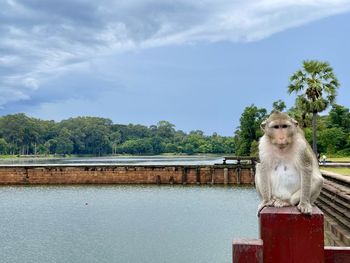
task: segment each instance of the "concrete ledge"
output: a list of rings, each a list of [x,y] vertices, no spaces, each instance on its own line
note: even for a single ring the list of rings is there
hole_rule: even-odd
[[[332,179],[333,179],[345,182],[348,184],[350,184],[350,176],[341,175],[336,173],[320,169],[322,170],[320,170],[322,174],[322,175],[326,177],[326,178],[329,177]]]

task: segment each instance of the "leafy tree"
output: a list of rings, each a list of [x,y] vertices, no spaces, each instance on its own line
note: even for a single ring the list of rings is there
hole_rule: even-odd
[[[163,138],[171,140],[172,139],[173,139],[175,132],[175,125],[170,123],[170,122],[162,120],[157,123],[157,135]]]
[[[8,144],[4,138],[0,138],[0,154],[7,154],[8,150]]]
[[[236,150],[235,142],[235,138],[233,137],[225,137],[224,144],[224,153],[234,153]]]
[[[71,154],[73,150],[73,143],[70,138],[71,137],[71,133],[67,128],[63,128],[60,132],[59,135],[56,140],[57,144],[56,148],[56,152],[59,154]]]
[[[343,129],[344,132],[349,133],[350,131],[350,114],[349,109],[343,106],[335,104],[333,104],[332,108],[329,113],[329,127],[338,127],[342,129]]]
[[[304,128],[309,127],[311,126],[312,120],[312,114],[306,112],[303,108],[303,106],[300,100],[300,97],[296,98],[294,107],[293,107],[288,110],[289,117],[290,116],[296,120],[298,121],[300,127]]]
[[[49,139],[49,140],[45,142],[44,146],[46,149],[46,153],[47,151],[50,155],[51,154],[57,153],[57,147],[58,143],[56,139]]]
[[[117,150],[117,147],[118,145],[121,141],[122,136],[120,131],[116,131],[110,134],[110,136],[109,141],[110,139],[112,149],[112,153],[115,154],[116,154]]]
[[[258,141],[255,140],[251,143],[250,154],[254,156],[258,156],[258,151],[259,151],[258,147],[259,145]]]
[[[266,118],[267,112],[264,108],[259,109],[254,105],[250,105],[252,106],[246,107],[240,119],[240,125],[235,134],[235,138],[236,154],[239,155],[251,155],[252,143],[257,140],[262,136],[262,132],[260,128],[261,122]]]
[[[178,146],[176,144],[172,143],[165,143],[164,148],[164,152],[167,153],[175,153],[179,152]]]
[[[122,153],[133,154],[152,154],[153,152],[153,150],[152,145],[149,139],[148,139],[142,138],[144,139],[133,139],[125,141],[122,145],[118,146],[118,152]]]
[[[56,153],[61,154],[71,154],[73,150],[73,143],[69,138],[63,137],[58,137],[57,140],[57,144]]]
[[[288,93],[296,93],[303,92],[298,98],[301,109],[305,112],[312,113],[313,147],[315,154],[317,154],[317,141],[316,134],[317,126],[316,122],[318,113],[324,111],[328,106],[334,102],[336,94],[336,90],[339,86],[339,83],[333,71],[333,70],[327,62],[322,62],[314,60],[303,61],[303,67],[301,70],[297,70],[290,78],[290,83],[288,87]]]
[[[286,109],[286,105],[284,101],[280,100],[276,100],[278,101],[273,102],[272,108],[273,106],[273,111],[278,111],[282,112]]]
[[[149,141],[151,144],[152,148],[152,152],[149,152],[155,154],[159,154],[163,152],[164,152],[165,142],[160,138],[162,137],[157,136],[156,137],[152,137]]]
[[[347,141],[347,134],[340,128],[335,127],[333,128],[325,129],[319,132],[319,136],[318,136],[320,143],[321,146],[324,152],[331,153],[335,153],[339,151],[343,148]]]
[[[258,140],[262,133],[259,125],[266,115],[266,110],[252,105],[244,110],[240,119],[240,124],[235,133],[235,137],[225,137],[214,133],[210,136],[206,136],[202,131],[198,130],[187,133],[180,130],[175,130],[175,126],[169,122],[163,121],[149,127],[131,124],[126,125],[120,124],[114,124],[108,119],[92,117],[83,117],[71,118],[57,123],[53,121],[45,121],[29,117],[23,114],[8,115],[0,117],[0,154],[91,154],[98,155],[116,153],[139,154],[184,153],[190,154],[203,153],[235,153],[241,155],[253,155],[257,153]],[[334,104],[328,115],[318,117],[317,121],[318,133],[318,147],[322,151],[334,154],[350,154],[349,111],[346,107]],[[309,127],[311,122],[309,118],[310,114],[306,114],[303,120],[301,107],[297,105],[289,111],[301,118],[307,126],[304,130],[307,140],[311,142],[312,132]]]

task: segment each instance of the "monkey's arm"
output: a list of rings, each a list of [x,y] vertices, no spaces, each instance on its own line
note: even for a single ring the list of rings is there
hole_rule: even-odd
[[[255,181],[257,190],[262,200],[263,201],[259,204],[257,213],[260,214],[260,212],[264,207],[269,206],[273,206],[274,200],[272,199],[271,190],[270,179],[268,174],[267,173],[267,169],[265,165],[261,164],[257,164],[256,169],[256,174]]]
[[[307,214],[311,214],[312,212],[311,197],[311,190],[312,168],[312,159],[311,154],[314,154],[306,150],[305,151],[302,157],[302,159],[301,168],[302,166],[300,177],[301,175],[301,186],[300,201],[298,207],[301,213]]]

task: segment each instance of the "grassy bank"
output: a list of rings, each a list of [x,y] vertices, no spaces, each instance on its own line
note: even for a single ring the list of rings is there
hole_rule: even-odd
[[[350,168],[345,168],[329,167],[323,167],[320,169],[332,172],[343,175],[350,176]]]
[[[328,161],[337,162],[350,162],[350,156],[346,157],[333,157],[327,158]]]

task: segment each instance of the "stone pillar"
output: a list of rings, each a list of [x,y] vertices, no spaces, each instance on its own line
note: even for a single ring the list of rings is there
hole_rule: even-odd
[[[201,184],[201,180],[200,167],[197,167],[196,170],[196,182],[197,184]]]
[[[224,170],[224,184],[227,185],[228,183],[228,168],[225,167]]]
[[[242,168],[238,167],[236,169],[237,182],[235,183],[240,184],[241,184],[241,169]]]
[[[211,184],[214,185],[215,181],[215,168],[210,168],[211,180]]]
[[[255,172],[253,168],[250,168],[251,182],[252,185],[256,184],[255,183]]]
[[[260,235],[263,242],[263,263],[275,263],[279,262],[288,263],[302,262],[315,263],[320,263],[324,262],[324,237],[323,214],[317,207],[313,207],[313,214],[310,216],[301,214],[296,207],[282,207],[284,208],[267,207],[262,210],[260,214]]]
[[[247,262],[252,263],[301,263],[305,262],[310,263],[341,263],[350,262],[350,247],[324,247],[323,213],[316,207],[314,207],[312,215],[304,215],[300,213],[296,207],[285,207],[281,208],[269,207],[265,207],[260,214],[260,235],[261,239],[238,239],[233,241],[232,251],[233,253],[233,263]]]
[[[263,241],[259,239],[237,239],[233,241],[232,252],[233,250],[233,262],[236,263],[263,263]]]

